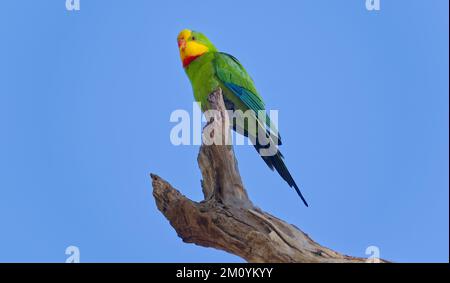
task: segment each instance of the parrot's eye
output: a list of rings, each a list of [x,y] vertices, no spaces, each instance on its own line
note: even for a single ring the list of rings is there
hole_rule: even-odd
[[[192,40],[195,41],[196,39],[195,35],[194,37],[193,35]]]

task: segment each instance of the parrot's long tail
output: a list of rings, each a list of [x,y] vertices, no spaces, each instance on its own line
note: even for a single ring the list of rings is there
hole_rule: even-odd
[[[260,155],[265,162],[272,171],[275,169],[279,174],[289,185],[289,186],[294,188],[299,196],[302,200],[304,204],[308,207],[308,204],[290,173],[284,162],[283,157],[283,156],[279,150],[278,149],[276,154],[271,156],[266,156]],[[254,146],[256,150],[260,153],[260,149],[265,147],[261,146],[257,141]]]

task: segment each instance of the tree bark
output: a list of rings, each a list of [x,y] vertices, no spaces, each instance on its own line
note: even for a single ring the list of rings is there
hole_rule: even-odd
[[[210,107],[216,111],[207,115],[208,123],[203,130],[203,142],[197,159],[203,178],[201,183],[204,196],[204,200],[200,202],[195,202],[187,198],[157,175],[151,174],[153,189],[153,194],[158,208],[168,220],[179,236],[185,243],[192,243],[205,247],[213,247],[236,255],[250,262],[302,262],[315,263],[338,262],[366,262],[367,258],[361,258],[344,255],[322,246],[312,240],[308,235],[297,228],[257,208],[249,199],[241,179],[232,146],[224,144],[229,135],[229,124],[228,115],[223,100],[222,93],[219,89],[209,95],[208,100]],[[219,138],[222,145],[215,144],[209,145],[211,140]]]

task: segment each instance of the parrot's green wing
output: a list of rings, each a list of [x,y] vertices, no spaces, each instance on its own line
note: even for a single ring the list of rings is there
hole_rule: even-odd
[[[265,106],[263,100],[256,90],[253,81],[244,68],[236,58],[226,53],[217,52],[213,61],[216,76],[219,81],[225,88],[225,99],[229,99],[234,104],[235,110],[239,109],[245,111],[249,109],[254,111],[255,114],[259,111],[265,111]],[[283,156],[277,147],[275,154],[268,156],[260,156],[273,171],[275,168],[280,175],[290,186],[294,188],[305,204],[308,205],[291,175],[288,170],[283,160]],[[257,131],[263,130],[268,134],[268,138],[273,142],[273,133],[277,138],[276,144],[280,145],[281,141],[277,130],[266,113],[264,118],[254,116],[257,122]],[[260,143],[258,135],[252,140],[255,147],[259,154],[262,148],[265,148],[266,142]],[[244,123],[241,127],[245,136],[251,135],[252,131],[247,131],[245,127],[251,127]],[[227,93],[231,93],[231,97],[226,97]]]

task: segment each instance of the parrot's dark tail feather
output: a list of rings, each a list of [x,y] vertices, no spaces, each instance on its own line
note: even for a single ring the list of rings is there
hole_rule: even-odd
[[[286,166],[283,160],[283,156],[279,150],[278,150],[276,154],[272,156],[261,156],[262,158],[271,170],[277,169],[276,170],[279,174],[289,185],[289,186],[294,188],[306,207],[308,207],[308,204],[294,180]],[[264,147],[258,143],[254,145],[255,149],[260,153],[260,149]]]

